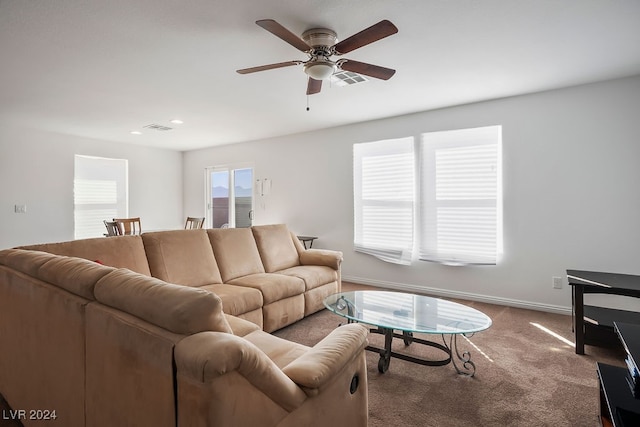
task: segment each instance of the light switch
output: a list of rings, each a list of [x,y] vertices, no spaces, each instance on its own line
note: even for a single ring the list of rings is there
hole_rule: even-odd
[[[14,212],[17,213],[26,213],[26,205],[22,204],[16,204],[14,207]]]

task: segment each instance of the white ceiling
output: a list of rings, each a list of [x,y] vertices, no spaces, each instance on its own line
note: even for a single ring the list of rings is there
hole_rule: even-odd
[[[0,0],[0,119],[21,126],[90,138],[184,150],[277,136],[461,104],[640,74],[640,0],[228,0]],[[399,33],[350,53],[344,57],[396,69],[396,75],[388,81],[375,80],[347,87],[324,86],[322,93],[308,97],[311,109],[307,112],[306,77],[300,66],[240,76],[235,69],[285,61],[306,59],[305,55],[255,24],[256,19],[272,18],[296,34],[318,25],[335,30],[341,40],[385,18],[397,25]],[[164,132],[141,129],[151,123],[175,128]],[[186,122],[178,126],[168,122],[176,117]],[[142,130],[143,135],[130,135],[131,130]]]

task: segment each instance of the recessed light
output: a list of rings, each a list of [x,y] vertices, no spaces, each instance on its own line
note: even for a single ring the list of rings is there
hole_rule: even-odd
[[[177,119],[174,119],[170,121],[171,123],[176,124],[181,124],[185,123],[181,120]]]
[[[134,135],[140,135],[143,133],[139,131],[131,131],[130,133]]]

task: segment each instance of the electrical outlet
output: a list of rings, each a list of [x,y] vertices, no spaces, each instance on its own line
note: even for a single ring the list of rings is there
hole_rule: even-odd
[[[17,213],[26,213],[26,205],[22,204],[22,205],[15,204],[17,205],[14,205],[14,212]]]
[[[562,289],[562,278],[560,277],[555,276],[553,277],[552,278],[552,285],[553,289]]]

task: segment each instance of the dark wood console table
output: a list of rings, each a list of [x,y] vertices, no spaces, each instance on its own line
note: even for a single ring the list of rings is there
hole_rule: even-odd
[[[634,396],[633,384],[639,380],[636,374],[634,383],[631,372],[638,372],[638,362],[640,362],[640,325],[627,324],[615,322],[614,327],[620,341],[624,346],[628,363],[632,368],[613,366],[597,362],[597,370],[600,392],[600,417],[603,425],[612,425],[616,427],[636,426],[640,425],[640,398]]]
[[[584,344],[601,345],[614,344],[618,341],[613,329],[615,321],[625,323],[640,324],[640,312],[627,311],[595,306],[584,305],[584,294],[589,293],[621,295],[640,298],[640,276],[623,274],[573,270],[567,270],[568,281],[572,288],[572,308],[574,317],[575,347],[576,354],[584,354]]]

